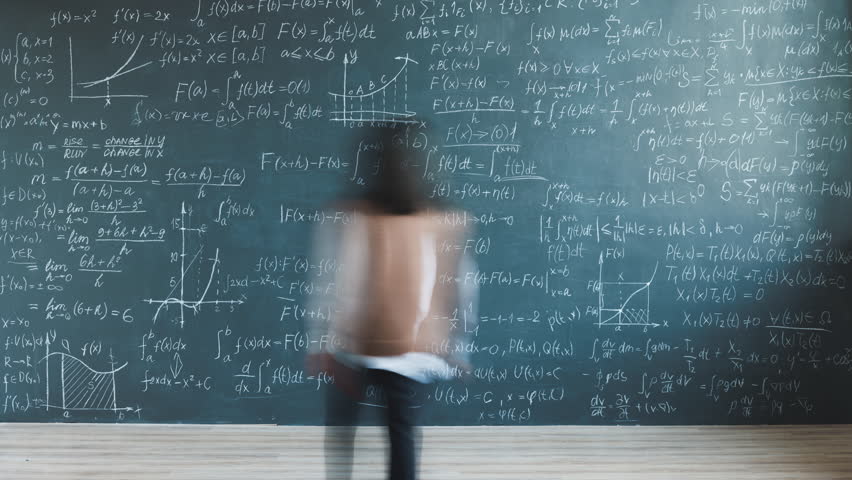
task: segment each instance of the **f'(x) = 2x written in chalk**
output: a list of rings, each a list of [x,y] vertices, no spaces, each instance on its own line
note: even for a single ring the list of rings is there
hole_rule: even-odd
[[[144,39],[143,35],[136,44],[134,49],[122,65],[117,68],[113,73],[101,78],[89,81],[76,82],[75,77],[74,51],[72,38],[69,36],[68,40],[69,48],[70,83],[70,93],[69,98],[72,103],[78,99],[103,99],[106,105],[110,105],[112,99],[123,98],[147,98],[149,95],[130,93],[114,93],[112,85],[113,81],[128,74],[146,67],[152,64],[152,61],[131,65],[137,54]],[[81,94],[77,94],[81,89],[87,93]]]
[[[598,291],[599,295],[598,326],[650,326],[655,327],[660,325],[651,322],[650,301],[650,292],[658,267],[657,262],[649,279],[645,281],[626,281],[621,274],[616,281],[604,281],[603,264],[603,253],[599,258],[599,276]]]

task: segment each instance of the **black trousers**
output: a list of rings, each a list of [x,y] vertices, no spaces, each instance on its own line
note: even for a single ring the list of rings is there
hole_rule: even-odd
[[[355,434],[360,412],[364,408],[382,408],[388,429],[390,447],[388,472],[390,480],[415,480],[417,475],[417,459],[419,448],[419,433],[417,429],[423,389],[422,384],[399,374],[382,370],[367,369],[353,372],[358,378],[358,385],[379,387],[384,394],[384,402],[375,404],[373,398],[365,399],[362,387],[356,393],[351,390],[347,393],[338,388],[329,388],[326,402],[326,433],[325,440],[326,474],[329,480],[347,480],[351,478]]]

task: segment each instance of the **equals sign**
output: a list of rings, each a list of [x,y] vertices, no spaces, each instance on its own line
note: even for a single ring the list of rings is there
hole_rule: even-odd
[[[100,149],[101,147],[101,145],[99,144],[92,144],[92,148],[95,149]]]
[[[58,147],[54,144],[49,144],[48,147],[49,150],[55,149]]]
[[[38,310],[38,304],[28,304],[29,309],[32,310]]]
[[[53,178],[52,176],[52,181],[61,181],[61,178],[59,177],[54,176]]]
[[[159,181],[155,180],[151,180],[151,184],[155,185],[159,185],[162,183]]]
[[[30,264],[32,265],[27,265],[27,269],[30,271],[34,271],[38,270],[38,266],[34,264]]]
[[[121,313],[117,310],[112,310],[111,313],[112,316],[119,316],[119,313]]]

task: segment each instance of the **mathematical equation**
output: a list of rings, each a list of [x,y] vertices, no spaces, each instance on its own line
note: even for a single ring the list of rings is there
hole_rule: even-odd
[[[385,147],[369,140],[370,127],[405,124],[399,142],[423,155],[411,168],[430,183],[429,196],[462,207],[441,217],[443,223],[471,227],[472,237],[440,246],[442,252],[461,252],[475,260],[479,269],[439,281],[479,289],[479,305],[459,305],[449,323],[467,339],[434,345],[435,354],[468,354],[472,365],[444,372],[453,379],[428,386],[426,422],[460,424],[848,423],[852,373],[852,320],[847,299],[852,263],[850,133],[852,129],[852,16],[845,2],[809,0],[689,1],[609,0],[402,0],[197,0],[181,3],[123,0],[74,6],[42,1],[6,16],[0,42],[0,335],[1,421],[164,421],[322,423],[322,410],[315,407],[335,381],[329,371],[311,375],[304,367],[305,352],[335,339],[311,334],[310,324],[339,314],[313,301],[346,266],[314,255],[312,232],[320,226],[355,222],[352,213],[325,208],[343,190],[363,188],[374,172],[364,159]],[[382,392],[370,388],[366,403],[381,402]]]

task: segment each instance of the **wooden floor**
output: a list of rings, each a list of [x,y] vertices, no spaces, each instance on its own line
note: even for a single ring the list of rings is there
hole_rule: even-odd
[[[432,427],[424,429],[422,480],[527,479],[650,479],[714,479],[737,480],[766,479],[852,479],[852,426],[763,427]],[[318,427],[234,426],[182,426],[62,424],[0,424],[0,478],[17,480],[100,479],[240,479],[323,479],[322,429]],[[384,479],[384,432],[364,427],[359,430],[355,470],[355,479]]]

